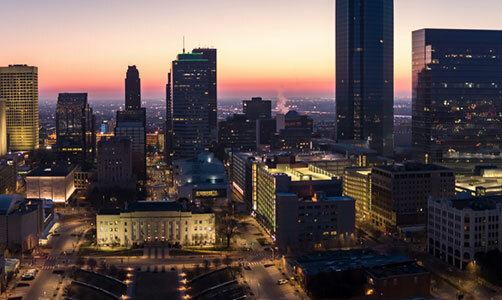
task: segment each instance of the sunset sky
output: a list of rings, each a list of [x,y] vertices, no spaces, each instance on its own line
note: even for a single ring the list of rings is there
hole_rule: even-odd
[[[218,47],[218,63],[219,97],[225,99],[256,96],[275,97],[280,89],[287,97],[302,96],[334,97],[335,35],[334,0],[196,0],[22,0],[1,0],[0,13],[0,65],[25,64],[39,66],[40,100],[55,100],[58,92],[88,92],[90,99],[122,99],[125,73],[128,65],[136,64],[140,72],[143,99],[163,99],[167,75],[171,62],[182,49],[182,36],[186,36],[186,49],[202,46]],[[425,27],[502,29],[502,0],[423,0],[419,1],[395,0],[395,76],[396,96],[409,97],[411,82],[411,31]]]

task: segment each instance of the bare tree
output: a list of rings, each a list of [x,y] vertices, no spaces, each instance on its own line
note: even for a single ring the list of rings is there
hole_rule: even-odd
[[[78,268],[80,268],[85,264],[85,260],[80,256],[78,256],[76,261],[75,263]]]
[[[205,271],[206,269],[206,272],[209,268],[211,264],[211,263],[208,259],[204,259],[203,263]]]
[[[223,264],[227,266],[227,267],[231,265],[233,261],[232,258],[231,258],[227,255],[222,261]]]
[[[214,258],[213,261],[213,265],[216,267],[214,268],[218,268],[221,264],[221,260],[218,258]]]
[[[97,265],[97,263],[95,259],[91,258],[90,258],[87,260],[87,264],[91,270],[92,271],[94,271],[94,269]]]
[[[225,216],[220,219],[220,234],[225,237],[226,241],[226,248],[230,248],[231,238],[237,233],[238,223],[238,222],[236,218],[232,216],[228,215]]]

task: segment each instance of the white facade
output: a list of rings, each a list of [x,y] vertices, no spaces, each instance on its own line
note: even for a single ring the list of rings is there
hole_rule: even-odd
[[[128,247],[134,245],[139,245],[152,242],[163,242],[172,244],[187,245],[211,245],[215,243],[215,215],[212,213],[193,213],[189,211],[174,209],[175,210],[154,209],[150,210],[142,209],[119,212],[101,212],[96,215],[97,237],[97,244],[100,246],[119,246]]]
[[[454,266],[464,269],[469,262],[473,261],[476,253],[497,250],[501,251],[502,247],[500,242],[502,238],[502,197],[498,196],[478,197],[467,197],[463,195],[456,198],[433,199],[429,199],[428,206],[428,218],[427,222],[428,240],[427,247],[430,254],[435,256]]]
[[[53,174],[52,169],[48,168],[44,170],[30,174],[26,178],[26,192],[27,198],[49,199],[56,203],[65,203],[71,196],[75,190],[74,181],[75,183],[74,175],[75,169],[63,173],[55,172]]]

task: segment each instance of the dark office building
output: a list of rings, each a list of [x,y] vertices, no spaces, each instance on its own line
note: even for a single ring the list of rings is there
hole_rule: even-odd
[[[139,73],[135,65],[129,66],[127,72],[125,82],[125,104],[127,110],[132,109],[137,109],[141,107],[141,97],[140,82]]]
[[[243,112],[245,115],[246,119],[250,120],[267,119],[271,119],[271,100],[264,100],[260,97],[254,97],[250,100],[243,100],[242,105],[243,103]]]
[[[423,29],[413,32],[413,79],[412,102],[412,145],[423,160],[427,157],[429,161],[441,161],[450,153],[456,152],[479,153],[500,153],[502,141],[502,31],[474,30]]]
[[[208,76],[209,83],[208,88],[208,107],[209,105],[208,114],[209,112],[208,119],[210,128],[210,132],[215,138],[217,129],[217,49],[205,48],[192,49],[192,53],[196,53],[201,54],[203,58],[208,60],[208,65],[209,69]]]
[[[210,99],[209,91],[212,87],[211,62],[201,53],[185,53],[177,55],[177,60],[172,62],[172,82],[173,134],[173,151],[175,159],[194,157],[199,153],[204,151],[208,151],[211,138],[211,125],[209,119],[211,107],[208,103],[215,99]]]
[[[132,171],[136,178],[141,181],[146,180],[146,109],[141,107],[141,91],[139,73],[135,66],[129,66],[126,76],[125,85],[126,91],[125,93],[126,97],[125,101],[126,109],[125,111],[117,111],[115,132],[115,136],[128,138],[131,142],[132,156]]]
[[[311,149],[311,145],[313,129],[313,120],[310,116],[302,115],[295,111],[289,111],[284,118],[284,122],[285,128],[280,130],[273,138],[272,144],[272,148],[277,150],[298,151],[305,151]]]
[[[225,148],[230,148],[234,152],[240,152],[255,151],[257,146],[256,141],[257,136],[256,133],[256,120],[248,120],[244,114],[235,114],[234,115],[219,123],[218,138],[218,142]]]
[[[276,132],[277,125],[275,119],[260,119],[256,121],[257,123],[257,140],[258,144],[263,145],[270,145]]]
[[[84,160],[92,163],[95,156],[95,141],[94,118],[92,111],[87,102],[87,93],[59,93],[56,111],[56,142],[55,149],[60,159],[81,163]]]
[[[368,141],[371,148],[385,155],[391,155],[393,151],[393,67],[393,0],[336,0],[336,102],[337,124],[337,139],[341,141],[345,140]]]

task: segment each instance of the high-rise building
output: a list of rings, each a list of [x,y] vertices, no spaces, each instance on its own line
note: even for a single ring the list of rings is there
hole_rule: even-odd
[[[229,117],[224,121],[219,122],[218,139],[219,144],[225,148],[229,148],[233,151],[239,152],[246,151],[255,151],[257,147],[257,143],[256,120],[248,120],[244,114],[235,114],[231,117]]]
[[[95,143],[94,118],[92,111],[87,102],[87,93],[59,93],[56,111],[56,134],[57,140],[55,150],[63,157],[71,161],[80,162],[84,160],[92,162],[95,154]]]
[[[129,66],[126,74],[125,85],[125,104],[127,110],[132,109],[137,109],[141,107],[141,98],[140,81],[139,72],[134,64],[133,66]]]
[[[4,156],[7,152],[8,147],[7,146],[7,121],[6,100],[0,98],[0,157]]]
[[[203,58],[208,60],[208,67],[209,69],[207,77],[209,82],[208,87],[208,115],[209,127],[211,135],[214,140],[216,139],[217,129],[217,49],[211,48],[196,48],[198,49],[193,49],[192,53],[201,53]]]
[[[115,130],[115,136],[129,138],[131,142],[133,167],[133,173],[138,180],[146,180],[146,109],[141,107],[141,93],[139,73],[136,66],[129,66],[127,71],[125,83],[126,91],[126,97],[125,101],[126,109],[125,111],[117,111],[116,125]]]
[[[248,120],[271,119],[271,100],[264,100],[260,97],[254,97],[250,100],[243,100],[242,102],[243,108],[243,112]]]
[[[369,222],[371,218],[371,168],[357,167],[349,167],[344,169],[343,178],[343,195],[348,196],[355,199],[356,219],[357,222]]]
[[[181,158],[194,157],[199,153],[204,151],[208,151],[211,138],[211,125],[209,121],[210,110],[209,101],[210,103],[209,91],[212,84],[210,73],[211,68],[211,64],[207,58],[201,53],[184,53],[178,55],[176,60],[172,62],[172,96],[173,118],[173,152],[175,159]]]
[[[272,148],[278,150],[299,151],[303,151],[311,149],[311,144],[313,129],[313,119],[306,115],[301,115],[293,110],[287,113],[284,117],[284,128],[279,130],[279,133],[273,137]]]
[[[412,110],[412,144],[422,158],[427,158],[431,161],[442,161],[448,154],[457,152],[478,153],[499,153],[502,148],[502,31],[476,30],[424,29],[412,32],[413,71]]]
[[[121,111],[117,111],[117,125],[115,128],[115,137],[125,137],[130,139],[131,143],[132,153],[133,173],[138,180],[146,180],[146,132],[145,127],[146,111],[143,107],[139,109]]]
[[[336,0],[336,93],[337,137],[339,141],[347,140],[368,141],[371,148],[385,155],[391,155],[393,151],[393,68],[393,38],[393,0],[383,0],[379,1],[367,0]]]
[[[0,67],[0,98],[6,99],[7,103],[7,124],[8,146],[8,151],[28,151],[38,149],[39,145],[39,138],[38,97],[38,67],[23,65],[10,65],[7,67]]]
[[[173,153],[173,122],[172,115],[173,111],[172,102],[172,92],[171,71],[168,74],[168,81],[166,85],[166,114],[165,137],[165,145],[164,147],[165,159],[168,163],[172,161]]]

